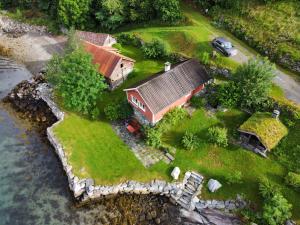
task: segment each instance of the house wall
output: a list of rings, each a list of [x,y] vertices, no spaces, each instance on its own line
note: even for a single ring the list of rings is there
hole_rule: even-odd
[[[134,65],[134,63],[130,61],[126,60],[120,60],[116,66],[115,69],[109,78],[109,82],[111,86],[111,88],[115,88],[124,82],[122,81],[125,80],[126,80],[128,76],[129,73],[133,71]],[[123,63],[123,67],[121,66]]]
[[[165,108],[159,112],[155,114],[154,115],[146,105],[144,101],[137,91],[133,90],[127,91],[127,98],[129,103],[136,109],[145,116],[148,121],[152,124],[154,124],[161,120],[165,114],[176,107],[184,105],[187,102],[196,94],[200,92],[204,87],[204,85],[201,85],[193,91],[175,102],[169,106]],[[137,106],[133,103],[131,101],[131,96],[133,96],[145,105],[145,111],[142,110]]]
[[[146,119],[151,123],[152,123],[153,114],[152,113],[140,95],[137,91],[133,90],[129,90],[128,92],[127,90],[127,99],[130,104],[131,104],[134,109],[138,111],[142,114],[143,114]],[[145,105],[145,111],[144,111],[141,109],[135,104],[131,101],[131,97],[133,96],[139,101]]]
[[[115,40],[117,39],[113,38],[110,34],[107,39],[105,41],[104,46],[110,46],[110,47],[118,42]]]

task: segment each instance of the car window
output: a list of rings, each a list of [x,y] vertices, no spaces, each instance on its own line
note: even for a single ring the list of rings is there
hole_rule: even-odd
[[[219,41],[215,41],[217,42],[217,44],[221,45],[223,44]]]
[[[232,48],[232,44],[230,42],[226,42],[225,41],[224,46],[226,49],[231,49]]]

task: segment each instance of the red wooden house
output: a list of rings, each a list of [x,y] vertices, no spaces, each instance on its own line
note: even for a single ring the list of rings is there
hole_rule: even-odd
[[[134,109],[135,117],[143,124],[147,124],[154,125],[163,118],[164,115],[172,109],[183,105],[188,102],[191,98],[193,96],[200,92],[205,86],[208,83],[212,80],[212,77],[208,74],[203,66],[195,59],[189,59],[173,66],[169,63],[165,63],[165,70],[152,76],[145,80],[125,90],[127,95],[127,99]]]

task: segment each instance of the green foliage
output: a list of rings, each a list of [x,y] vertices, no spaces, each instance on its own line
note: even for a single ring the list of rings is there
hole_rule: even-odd
[[[136,35],[134,34],[122,33],[118,35],[117,34],[117,39],[118,43],[122,44],[123,45],[131,45],[135,47],[141,47],[142,40]]]
[[[190,132],[187,131],[182,138],[182,141],[181,141],[184,148],[188,150],[192,150],[197,147],[198,143],[198,137],[194,134]]]
[[[265,199],[269,199],[273,197],[276,194],[280,193],[280,190],[278,186],[266,179],[263,180],[262,179],[259,185],[259,189],[260,193]]]
[[[266,59],[252,59],[246,64],[239,66],[236,72],[233,77],[233,80],[236,86],[237,91],[239,95],[239,104],[243,107],[250,108],[253,106],[257,105],[266,100],[268,96],[271,86],[274,75],[274,65],[270,63],[270,61]]]
[[[161,59],[165,57],[166,55],[166,48],[164,43],[156,39],[155,39],[150,42],[146,43],[142,46],[142,50],[145,57],[149,59]]]
[[[107,119],[108,119],[111,121],[113,121],[125,119],[129,118],[132,114],[132,109],[128,103],[127,101],[123,101],[120,103],[112,103],[108,105],[104,108],[104,113]]]
[[[167,22],[174,23],[179,21],[182,17],[181,11],[180,8],[180,4],[179,0],[167,0],[169,1],[161,0],[155,0],[154,2],[154,6],[160,19],[161,19],[165,22]]]
[[[277,193],[265,201],[263,208],[263,212],[262,216],[265,222],[270,225],[275,225],[282,224],[292,216],[291,211],[292,205],[288,203],[288,202],[282,195],[282,194]]]
[[[265,222],[266,224],[273,225],[283,224],[285,221],[291,217],[291,210],[292,206],[288,202],[283,196],[281,193],[279,188],[268,180],[264,180],[260,183],[259,188],[260,192],[264,199],[264,203],[263,207],[262,218]]]
[[[146,143],[147,145],[155,148],[159,148],[160,147],[162,143],[161,139],[162,135],[162,133],[159,129],[147,127],[145,129]]]
[[[289,172],[285,179],[286,184],[287,184],[295,188],[300,188],[300,175],[292,172]]]
[[[57,11],[58,17],[59,22],[64,25],[68,27],[72,27],[73,26],[83,28],[86,23],[86,20],[89,14],[92,0],[59,0]]]
[[[54,56],[47,66],[47,71],[46,76],[47,80],[53,84],[57,92],[63,99],[63,103],[66,108],[82,113],[82,114],[91,116],[92,118],[96,118],[99,112],[96,108],[96,104],[102,93],[107,87],[104,77],[98,73],[97,66],[93,64],[91,55],[87,53],[79,47],[71,52],[69,47],[63,56]],[[70,42],[69,45],[75,47]]]
[[[210,127],[208,130],[208,135],[209,141],[216,144],[220,146],[226,147],[228,145],[228,141],[227,134],[228,132],[226,128],[216,127]]]
[[[193,106],[195,108],[200,109],[198,108],[204,107],[206,102],[205,103],[205,98],[200,97],[196,96],[193,96],[190,101],[192,107]]]
[[[145,130],[146,144],[150,146],[155,147],[157,148],[161,146],[162,140],[161,141],[162,134],[168,130],[182,120],[187,117],[187,111],[182,108],[177,107],[166,114],[165,115],[164,117],[155,127],[151,128],[145,128]]]
[[[226,178],[227,184],[231,185],[232,184],[241,184],[242,182],[242,175],[241,171],[236,171],[233,173],[228,174],[225,178]]]
[[[200,62],[204,64],[204,65],[208,65],[210,62],[210,54],[207,52],[202,52],[200,56]]]
[[[216,97],[218,101],[221,105],[225,107],[233,108],[238,105],[239,99],[239,94],[237,86],[232,82],[227,82],[229,83],[222,84],[218,86],[217,95]]]

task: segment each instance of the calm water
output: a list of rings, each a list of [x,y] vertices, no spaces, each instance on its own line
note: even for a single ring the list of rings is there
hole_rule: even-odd
[[[59,162],[53,150],[47,144],[43,142],[35,131],[31,130],[29,124],[16,118],[8,107],[0,103],[0,225],[30,225],[57,224],[61,225],[66,224],[96,224],[95,217],[105,211],[102,205],[98,205],[89,210],[84,208],[79,209],[74,207],[71,194],[68,189],[67,181]],[[27,79],[31,76],[28,71],[12,62],[0,58],[0,98],[3,98],[13,86],[22,80]]]

